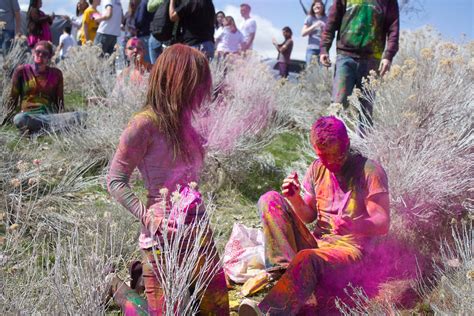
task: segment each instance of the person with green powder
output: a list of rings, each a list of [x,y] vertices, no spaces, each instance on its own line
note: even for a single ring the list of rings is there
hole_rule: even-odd
[[[354,87],[361,88],[363,78],[368,76],[371,70],[377,70],[382,77],[390,68],[392,60],[397,52],[399,45],[399,9],[397,0],[335,0],[331,6],[326,26],[322,34],[320,63],[328,68],[331,64],[329,57],[329,51],[337,30],[337,54],[332,94],[332,103],[340,103],[347,109],[347,97],[351,95]],[[360,121],[367,120],[371,126],[373,105],[366,100],[361,99],[362,109],[360,116]]]

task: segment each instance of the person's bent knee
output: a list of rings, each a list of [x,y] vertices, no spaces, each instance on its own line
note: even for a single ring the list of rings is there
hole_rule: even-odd
[[[321,261],[321,259],[314,250],[315,249],[305,249],[300,251],[295,255],[295,256],[292,262],[293,264],[306,263],[319,264]]]
[[[13,122],[14,126],[21,130],[27,129],[29,124],[28,124],[30,120],[29,114],[21,112],[21,113],[16,114],[13,119]]]
[[[287,213],[287,203],[283,196],[279,192],[275,191],[269,191],[262,195],[259,199],[258,203],[258,207],[259,213],[262,218],[266,215],[273,215],[271,216],[277,215],[277,213]]]
[[[267,208],[270,202],[275,202],[283,200],[283,197],[279,192],[275,191],[270,191],[265,193],[259,198],[258,203],[258,207],[260,210],[265,209]]]

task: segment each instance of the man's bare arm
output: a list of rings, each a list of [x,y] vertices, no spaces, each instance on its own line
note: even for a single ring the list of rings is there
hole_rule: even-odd
[[[105,11],[103,15],[102,16],[95,19],[98,23],[103,21],[108,20],[112,17],[113,13],[113,9],[112,6],[108,5],[105,9]]]
[[[179,21],[179,17],[176,11],[175,5],[175,1],[174,0],[170,0],[169,11],[169,17],[172,22],[174,22]]]
[[[247,40],[245,44],[246,49],[249,49],[252,45],[255,38],[255,34],[257,33],[250,33],[248,38],[248,42]]]
[[[304,193],[304,198],[300,196],[301,187],[296,174],[292,174],[285,178],[281,187],[283,195],[291,205],[294,211],[298,216],[304,223],[311,223],[316,219],[317,215],[317,211],[311,206],[315,204],[315,199],[312,195],[307,192]]]
[[[366,203],[366,206],[368,217],[354,220],[344,218],[334,224],[333,232],[341,235],[348,234],[353,234],[365,236],[371,236],[384,235],[388,233],[390,225],[390,212],[389,193],[379,193],[369,198]]]

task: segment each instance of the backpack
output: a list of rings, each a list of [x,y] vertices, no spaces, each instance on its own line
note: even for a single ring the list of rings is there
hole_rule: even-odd
[[[164,42],[169,41],[173,38],[173,34],[174,22],[171,21],[169,17],[169,8],[170,0],[165,0],[157,9],[154,14],[153,19],[150,24],[150,30],[152,35],[159,41]]]

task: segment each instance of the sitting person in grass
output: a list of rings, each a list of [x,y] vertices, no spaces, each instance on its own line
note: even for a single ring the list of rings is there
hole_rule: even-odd
[[[174,192],[178,184],[182,186],[198,180],[203,166],[204,152],[203,141],[192,125],[193,114],[211,94],[212,82],[211,73],[207,57],[196,49],[178,43],[171,46],[161,54],[152,70],[150,77],[146,102],[142,110],[133,117],[121,136],[117,150],[112,161],[107,181],[109,191],[113,197],[141,222],[141,230],[138,242],[143,254],[143,278],[149,315],[164,315],[164,301],[163,286],[160,281],[154,247],[163,241],[163,231],[161,226],[164,222],[164,218],[171,213],[169,195],[164,198],[160,191]],[[229,304],[224,272],[221,268],[220,272],[213,276],[207,289],[199,294],[201,300],[199,308],[201,315],[229,315]],[[135,294],[127,288],[120,285],[120,281],[116,279],[112,286],[114,298],[128,315],[137,314],[140,307],[129,300]],[[129,183],[130,176],[136,168],[140,171],[148,194],[146,203],[142,202],[132,190]],[[212,237],[201,240],[201,246],[205,248],[210,243],[211,252],[215,252]],[[210,254],[203,249],[201,253],[203,258]],[[201,268],[195,266],[196,273]]]
[[[344,123],[335,117],[320,117],[313,125],[310,136],[312,145],[318,157],[309,167],[301,185],[297,173],[290,174],[283,182],[281,194],[274,191],[267,193],[260,198],[258,205],[261,214],[265,243],[265,262],[268,279],[280,279],[260,303],[244,299],[239,310],[239,315],[296,315],[319,286],[322,277],[327,275],[338,276],[344,273],[344,267],[351,266],[363,258],[371,259],[366,249],[373,237],[387,234],[390,223],[388,181],[385,171],[378,163],[350,150],[350,142]],[[316,221],[317,225],[311,233],[305,225]]]
[[[40,41],[34,46],[33,53],[33,64],[19,65],[13,73],[11,92],[9,97],[4,105],[6,110],[2,124],[3,125],[9,121],[13,115],[13,123],[22,133],[35,134],[44,131],[51,132],[55,132],[63,130],[75,125],[80,125],[85,118],[85,113],[79,112],[74,112],[64,113],[63,78],[61,70],[48,66],[53,55],[53,47],[51,43],[46,41]],[[21,113],[15,114],[19,109]]]
[[[125,48],[125,52],[127,59],[128,66],[124,68],[119,77],[122,80],[126,78],[134,83],[141,84],[143,81],[144,74],[150,72],[153,65],[145,60],[145,47],[143,43],[140,39],[136,37],[131,37],[127,42]]]
[[[145,48],[143,42],[136,37],[132,37],[127,42],[125,48],[125,52],[127,60],[127,66],[118,75],[113,90],[105,97],[91,97],[87,98],[87,104],[90,106],[113,106],[114,101],[133,98],[136,98],[138,92],[146,93],[146,85],[148,82],[148,76],[153,66],[153,65],[144,60],[145,52]]]

